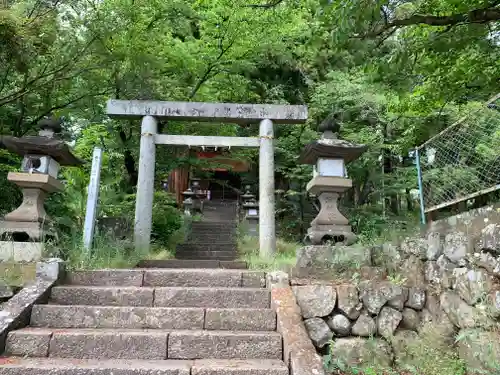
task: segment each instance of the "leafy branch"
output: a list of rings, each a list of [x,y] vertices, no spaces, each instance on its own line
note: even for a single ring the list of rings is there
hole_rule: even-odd
[[[31,88],[35,84],[42,81],[47,78],[50,80],[57,76],[59,74],[63,72],[68,71],[83,57],[84,57],[86,52],[97,39],[97,36],[94,37],[90,39],[82,49],[81,49],[70,58],[69,58],[59,66],[47,71],[49,63],[43,68],[42,72],[38,75],[25,82],[25,84],[19,89],[0,98],[0,106],[13,102],[30,92]]]
[[[372,31],[365,35],[365,37],[377,37],[386,34],[392,35],[398,29],[410,26],[423,24],[430,26],[442,27],[446,26],[451,27],[462,24],[484,24],[500,20],[500,8],[497,8],[500,4],[499,0],[489,2],[491,3],[485,8],[474,9],[464,13],[457,13],[446,16],[442,16],[415,14],[409,17],[390,21],[388,11],[382,7],[381,10],[383,20],[383,24]]]
[[[269,3],[261,4],[252,4],[246,6],[252,8],[268,9],[273,8],[284,2],[284,0],[276,0],[274,1]]]
[[[227,35],[227,28],[220,32],[220,36],[218,42],[219,54],[213,62],[209,63],[204,73],[193,88],[188,98],[191,100],[196,94],[203,84],[216,75],[221,71],[215,69],[220,61],[224,56],[231,48],[234,44],[236,39],[232,38],[227,45],[223,45]],[[228,20],[224,20],[223,23],[227,21]]]

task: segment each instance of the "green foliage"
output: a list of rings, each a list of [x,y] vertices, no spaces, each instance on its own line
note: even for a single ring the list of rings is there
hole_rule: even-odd
[[[296,262],[296,253],[301,244],[287,241],[281,238],[277,238],[276,253],[272,258],[267,259],[260,256],[259,251],[259,241],[258,237],[246,235],[245,225],[241,224],[238,230],[238,250],[241,260],[246,261],[249,268],[252,269],[273,271],[276,270],[282,270],[287,272],[289,268],[295,266]]]
[[[66,191],[51,195],[46,207],[66,233],[82,225],[92,150],[97,145],[105,150],[101,177],[100,216],[133,218],[140,128],[138,121],[111,120],[103,113],[107,98],[223,102],[306,104],[310,111],[307,125],[276,125],[276,175],[278,228],[280,236],[292,242],[301,241],[316,211],[314,199],[305,191],[312,167],[299,164],[299,155],[305,145],[319,136],[314,127],[332,112],[339,115],[340,137],[370,146],[361,159],[347,165],[354,188],[345,194],[341,206],[362,238],[369,240],[414,224],[419,207],[415,199],[416,175],[410,150],[456,121],[464,112],[496,94],[499,66],[498,22],[472,20],[435,26],[432,18],[468,14],[484,5],[481,0],[371,1],[282,1],[270,8],[250,6],[247,0],[186,0],[135,2],[120,0],[73,2],[65,0],[54,2],[8,1],[0,9],[0,134],[21,136],[35,133],[38,120],[51,112],[65,118],[64,138],[75,143],[75,152],[88,162],[80,171],[63,169]],[[469,131],[477,141],[470,149],[479,158],[494,165],[500,138],[497,109],[482,112],[468,122],[469,129],[490,129],[480,134]],[[239,136],[257,136],[258,125],[213,124],[173,121],[159,125],[164,133]],[[0,212],[6,213],[19,203],[20,192],[4,179],[7,172],[18,168],[20,161],[0,148]],[[201,168],[207,163],[194,160],[185,150],[157,147],[157,180],[165,178],[175,167],[191,165]],[[155,203],[154,239],[165,244],[181,220],[170,203]],[[431,179],[446,175],[451,180],[467,178],[472,187],[481,183],[474,168],[440,168]],[[232,156],[256,163],[258,158],[255,150],[231,150]],[[426,16],[425,21],[389,26],[415,16]],[[257,184],[255,169],[245,176],[246,183]],[[445,191],[456,188],[445,182],[440,188]]]
[[[430,375],[436,374],[451,375],[461,375],[465,374],[464,362],[460,359],[456,350],[449,338],[449,332],[445,332],[447,328],[438,324],[427,323],[420,331],[418,340],[414,340],[407,344],[400,356],[398,366],[403,370],[408,371],[413,374]]]
[[[153,206],[153,219],[152,238],[156,243],[165,245],[169,243],[169,240],[172,235],[181,228],[183,221],[180,212],[174,207],[175,201],[170,194],[163,192],[155,192]]]
[[[20,159],[9,153],[5,150],[0,150],[0,191],[3,197],[9,197],[9,199],[0,199],[0,215],[3,215],[15,209],[17,205],[21,202],[22,195],[20,191],[16,186],[11,183],[7,181],[8,172],[17,170],[16,164],[20,165]]]
[[[93,242],[93,247],[91,251],[86,250],[83,245],[81,232],[75,230],[73,233],[63,236],[59,244],[48,250],[52,256],[57,256],[65,259],[70,269],[92,269],[115,268],[132,268],[136,266],[139,261],[148,257],[148,252],[134,249],[129,242],[119,242],[114,239],[104,237],[96,236]]]
[[[416,375],[434,375],[438,374],[451,375],[465,375],[465,367],[463,361],[459,359],[456,349],[447,337],[446,328],[438,324],[428,324],[419,331],[418,339],[414,340],[408,340],[403,343],[398,343],[398,351],[396,357],[396,362],[393,368],[389,368],[380,365],[375,351],[370,355],[366,354],[363,358],[363,362],[355,365],[349,364],[346,359],[332,353],[333,341],[329,343],[329,349],[327,353],[324,357],[324,364],[329,373],[336,375],[397,375],[401,374]],[[367,342],[367,351],[370,352],[371,339],[369,338]]]
[[[365,361],[356,365],[349,364],[347,359],[333,352],[334,342],[333,338],[328,345],[328,351],[323,357],[324,368],[330,373],[334,375],[397,375],[397,372],[390,368],[380,365],[375,348],[375,344],[372,337],[367,339],[366,347],[364,349],[366,352],[363,357]]]

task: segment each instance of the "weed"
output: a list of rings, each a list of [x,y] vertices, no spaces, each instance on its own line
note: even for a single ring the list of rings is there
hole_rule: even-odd
[[[359,348],[350,352],[350,350],[344,351],[337,353],[333,353],[335,345],[335,339],[331,340],[328,347],[328,353],[323,357],[325,369],[331,374],[336,375],[397,375],[396,371],[382,364],[377,354],[377,340],[373,337],[369,337],[365,342],[362,348]]]
[[[468,373],[472,373],[475,375],[500,375],[500,362],[499,360],[500,348],[497,342],[498,332],[497,330],[489,331],[485,331],[478,329],[465,329],[460,331],[456,337],[455,342],[467,348],[468,364]]]
[[[461,361],[446,329],[438,324],[430,323],[422,327],[417,340],[411,341],[399,356],[399,359],[397,364],[400,369],[412,374],[425,375],[432,375],[436,374],[445,375],[461,375],[465,374],[465,369],[463,361]]]
[[[282,239],[277,239],[276,254],[271,258],[262,258],[259,253],[259,241],[258,237],[244,235],[238,237],[238,248],[241,260],[246,261],[250,269],[271,270],[282,270],[296,265],[296,252],[300,245],[301,244],[286,241]]]
[[[395,285],[402,286],[406,284],[407,278],[404,277],[400,274],[393,274],[388,276],[388,281]]]
[[[134,267],[140,260],[147,259],[167,259],[173,256],[172,251],[168,248],[162,248],[154,245],[149,249],[135,249],[132,243],[128,241],[114,239],[103,236],[98,236],[94,238],[92,250],[86,249],[83,245],[82,236],[77,232],[72,235],[65,236],[61,238],[58,244],[47,244],[45,257],[59,257],[65,260],[69,269],[91,269],[114,268],[127,268]]]
[[[377,356],[375,348],[376,344],[375,340],[368,339],[363,349],[366,353],[361,360],[352,364],[353,358],[344,357],[349,353],[333,353],[334,339],[329,346],[329,352],[324,357],[325,369],[332,375],[428,375],[465,375],[465,369],[464,362],[460,359],[446,330],[438,324],[428,324],[422,328],[418,337],[414,340],[405,342],[405,347],[398,346],[396,361],[392,369],[377,363]],[[491,372],[487,374],[500,374],[500,372]]]

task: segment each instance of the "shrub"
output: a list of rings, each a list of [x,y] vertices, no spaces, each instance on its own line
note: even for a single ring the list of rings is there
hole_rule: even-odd
[[[176,207],[176,202],[173,196],[169,193],[161,191],[154,192],[152,224],[152,239],[156,244],[167,247],[173,234],[177,232],[182,226],[183,222],[181,213]],[[127,218],[130,222],[134,221],[136,194],[128,194],[119,202],[102,207],[102,213],[108,216]]]
[[[157,244],[167,246],[173,234],[177,232],[182,226],[183,222],[181,213],[175,206],[176,202],[171,194],[164,192],[155,192],[154,197],[153,209],[152,238]]]

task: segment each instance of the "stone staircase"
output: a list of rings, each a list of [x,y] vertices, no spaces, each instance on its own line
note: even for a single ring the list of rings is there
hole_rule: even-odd
[[[233,261],[237,258],[237,241],[236,237],[237,223],[237,206],[236,201],[206,201],[204,207],[202,220],[192,223],[191,231],[186,242],[177,246],[176,251],[176,259]]]
[[[29,327],[9,332],[6,342],[6,356],[0,359],[0,375],[288,375],[289,371],[283,360],[283,338],[276,330],[276,314],[270,305],[270,289],[266,289],[264,273],[244,270],[214,269],[133,269],[72,272],[68,274],[65,284],[52,288],[49,304],[33,306]]]

